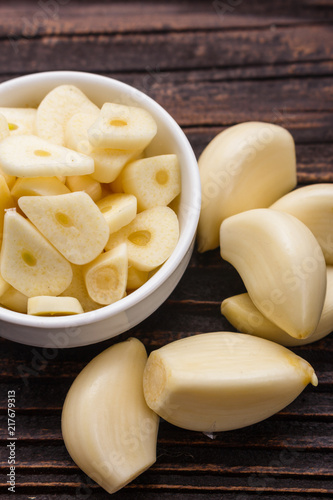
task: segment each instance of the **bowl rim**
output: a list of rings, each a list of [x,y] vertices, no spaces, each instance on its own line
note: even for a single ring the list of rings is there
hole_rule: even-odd
[[[96,310],[74,315],[66,316],[46,317],[29,315],[0,307],[0,321],[28,327],[49,329],[66,328],[73,328],[109,319],[136,305],[153,293],[173,274],[190,248],[195,236],[200,213],[201,197],[201,189],[199,171],[198,166],[189,177],[188,182],[192,184],[191,188],[195,194],[195,199],[189,210],[192,216],[187,218],[176,246],[171,255],[148,281],[129,295],[112,304],[104,306]],[[186,164],[197,166],[197,161],[190,142],[181,128],[175,120],[160,104],[140,90],[128,84],[107,76],[94,73],[78,71],[66,71],[58,70],[29,74],[4,81],[0,85],[0,93],[4,89],[19,86],[24,82],[32,83],[44,78],[45,82],[60,78],[64,80],[62,84],[68,84],[72,80],[82,78],[101,83],[111,83],[114,89],[130,94],[134,94],[134,100],[157,113],[168,129],[172,131],[172,136],[178,135],[178,139]]]

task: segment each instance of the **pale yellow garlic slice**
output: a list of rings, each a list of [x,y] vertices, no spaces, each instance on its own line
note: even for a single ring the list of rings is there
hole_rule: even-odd
[[[46,177],[66,175],[81,175],[93,173],[94,167],[94,163],[92,158],[64,147],[53,144],[39,137],[32,135],[26,135],[22,136],[10,136],[0,142],[0,165],[3,171],[10,175],[21,177]]]
[[[7,119],[9,132],[11,136],[16,135],[35,134],[36,130],[35,129],[36,116],[37,110],[33,108],[20,108],[0,107],[0,113]]]
[[[0,113],[0,141],[1,141],[6,138],[9,137],[10,133],[7,120],[6,119],[4,115]],[[17,177],[6,174],[0,167],[0,174],[4,177],[9,188],[10,189],[11,189]]]
[[[0,174],[0,247],[3,235],[3,230],[5,210],[11,208],[15,208],[16,204],[9,190],[9,188],[3,175]]]
[[[220,235],[221,256],[235,267],[241,276],[248,292],[256,307],[269,319],[294,338],[305,338],[313,334],[318,324],[322,312],[326,291],[326,266],[324,257],[319,245],[311,232],[304,224],[294,217],[286,213],[268,209],[254,209],[228,218],[221,224]]]
[[[0,141],[1,141],[7,137],[8,137],[10,133],[9,130],[8,123],[4,115],[0,113]]]
[[[4,294],[10,287],[9,283],[7,283],[4,279],[0,273],[0,296],[1,298]]]
[[[85,264],[96,258],[102,251],[108,240],[109,234],[109,229],[108,225],[100,211],[89,195],[83,192],[75,192],[67,194],[54,196],[23,196],[18,201],[19,206],[22,210],[38,229],[69,262],[76,264]]]
[[[84,312],[82,307],[80,303],[76,298],[70,297],[60,297],[40,296],[36,296],[28,299],[27,310],[27,314],[31,315],[40,316],[59,316],[79,314]]]
[[[11,194],[14,198],[18,199],[22,196],[46,196],[64,194],[70,193],[70,190],[56,177],[35,177],[31,178],[25,177],[23,178],[18,178],[13,186],[11,190]]]
[[[333,184],[315,184],[299,188],[284,196],[274,203],[270,208],[277,210],[286,212],[296,217],[300,220],[310,229],[317,239],[323,251],[325,259],[327,264],[333,265]]]
[[[41,102],[37,109],[36,122],[36,127],[37,135],[57,145],[65,146],[65,131],[68,120],[75,114],[79,112],[90,113],[95,114],[100,109],[93,103],[89,99],[80,89],[73,85],[59,85],[48,93]]]
[[[123,243],[113,249],[103,253],[94,260],[85,266],[84,265],[83,274],[88,293],[92,300],[100,304],[107,305],[117,301],[123,297],[126,290],[128,267],[127,245]]]
[[[138,214],[132,222],[118,231],[111,234],[106,247],[107,250],[114,248],[121,243],[126,243],[128,248],[128,261],[130,265],[142,271],[150,271],[165,262],[170,256],[177,244],[179,237],[179,223],[176,214],[168,207],[154,207]]]
[[[137,201],[135,196],[121,193],[115,193],[106,196],[97,202],[97,205],[108,223],[111,234],[117,231],[128,224],[136,217],[137,211]]]
[[[95,113],[76,113],[68,122],[66,128],[66,146],[81,153],[88,155],[94,160],[95,168],[94,172],[91,174],[94,179],[100,182],[109,183],[116,179],[119,174],[126,163],[135,158],[139,155],[140,150],[133,150],[125,151],[116,146],[118,149],[102,148],[97,148],[93,147],[88,138],[88,129],[96,120],[100,112]]]
[[[13,176],[6,173],[0,168],[0,176],[1,174],[4,178],[7,184],[9,189],[11,190],[15,183],[17,178],[15,177],[17,176]]]
[[[9,309],[13,311],[21,313],[26,314],[27,312],[28,297],[11,286],[1,295],[0,300],[0,305]]]
[[[20,292],[29,297],[40,295],[57,295],[64,291],[70,284],[72,277],[72,271],[69,263],[44,237],[29,221],[17,213],[14,208],[5,212],[3,242],[1,252],[1,275],[7,282]],[[41,197],[32,197],[36,199]]]
[[[98,118],[88,129],[88,137],[91,144],[96,147],[101,148],[108,148],[126,150],[143,150],[151,141],[156,134],[157,130],[156,122],[148,111],[142,108],[113,103],[105,103],[102,108]]]
[[[155,413],[149,409],[144,399],[142,385],[142,378],[147,356],[144,345],[136,339],[132,338],[126,341],[113,345],[94,358],[78,375],[67,394],[62,413],[62,433],[67,450],[76,464],[90,477],[109,493],[115,493],[152,465],[156,460],[156,444],[159,419]]]
[[[70,284],[59,296],[67,297],[69,296],[78,299],[84,311],[84,312],[88,312],[93,311],[103,306],[95,302],[91,299],[87,291],[85,284],[83,273],[83,267],[85,266],[71,264],[72,271],[73,275],[72,280]]]
[[[124,192],[133,195],[137,198],[138,210],[139,212],[152,207],[167,205],[180,193],[181,185],[181,181],[180,170],[177,156],[173,154],[168,154],[141,159],[131,162],[125,166],[121,173],[121,181]]]
[[[92,199],[95,202],[99,201],[102,197],[102,189],[101,184],[88,175],[80,176],[67,176],[66,183],[67,187],[73,192],[79,191],[83,191],[89,195]]]
[[[146,283],[149,277],[149,273],[146,271],[141,271],[137,269],[132,266],[129,266],[128,271],[127,281],[127,285],[126,286],[127,290],[135,290],[137,289],[145,283]]]
[[[207,432],[224,431],[241,428],[255,423],[267,418],[282,409],[293,401],[310,382],[316,386],[318,382],[314,370],[307,362],[284,347],[272,342],[249,335],[229,332],[214,332],[188,337],[168,344],[150,354],[144,373],[144,393],[147,405],[161,417],[173,424],[186,429]]]
[[[111,191],[116,194],[117,193],[124,193],[124,191],[122,185],[122,180],[121,175],[118,175],[116,179],[109,184]]]
[[[219,246],[219,229],[223,220],[232,215],[255,208],[266,208],[296,186],[296,169],[295,146],[291,134],[283,128],[274,124],[259,122],[246,122],[231,127],[217,135],[208,145],[203,152],[198,160],[202,187],[202,204],[198,230],[198,248],[201,253]]]
[[[256,307],[247,293],[241,294],[227,298],[221,303],[221,312],[236,329],[241,332],[250,334],[273,341],[285,346],[297,346],[312,343],[325,337],[333,331],[333,266],[327,266],[327,287],[325,300],[323,310],[317,327],[314,333],[310,336],[304,339],[297,339],[292,337],[266,318]]]

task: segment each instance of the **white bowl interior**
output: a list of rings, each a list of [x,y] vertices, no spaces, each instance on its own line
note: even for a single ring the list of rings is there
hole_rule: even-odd
[[[181,167],[182,189],[178,215],[180,226],[180,237],[176,248],[171,256],[147,283],[128,296],[115,303],[94,311],[75,316],[53,317],[34,317],[0,308],[0,334],[4,337],[31,345],[48,345],[44,339],[46,330],[77,328],[90,325],[90,331],[84,335],[84,339],[74,338],[70,339],[68,346],[82,345],[97,342],[118,334],[133,326],[133,321],[127,321],[126,312],[129,308],[136,306],[144,299],[147,313],[142,315],[140,322],[160,305],[172,291],[165,289],[165,293],[159,294],[160,299],[147,302],[147,298],[153,295],[155,291],[164,286],[166,281],[174,274],[178,282],[185,269],[184,258],[190,259],[188,252],[192,250],[200,209],[201,194],[200,181],[197,164],[193,151],[186,137],[178,125],[162,107],[146,95],[131,86],[110,78],[88,73],[64,71],[56,71],[23,76],[0,84],[0,106],[13,107],[36,107],[46,94],[55,87],[62,84],[75,84],[94,102],[100,107],[105,102],[115,102],[144,107],[152,114],[157,123],[158,131],[148,150],[149,155],[171,153],[177,154]],[[110,319],[108,331],[104,334],[96,335],[95,323]],[[182,266],[181,273],[176,270]],[[173,283],[172,288],[178,283]]]

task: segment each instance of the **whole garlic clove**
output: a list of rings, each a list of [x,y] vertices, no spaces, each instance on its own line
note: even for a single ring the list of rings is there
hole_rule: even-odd
[[[325,300],[321,318],[315,331],[311,336],[304,339],[297,339],[289,335],[265,317],[256,307],[247,293],[240,294],[226,299],[221,303],[221,312],[234,327],[239,331],[269,340],[273,341],[285,346],[297,346],[312,343],[325,337],[333,331],[333,266],[327,266],[327,288]]]
[[[317,184],[302,187],[285,195],[273,204],[270,208],[288,213],[294,216],[304,223],[313,233],[321,247],[327,264],[333,265],[333,184]]]
[[[255,208],[267,208],[275,201],[295,187],[297,182],[296,175],[296,162],[294,141],[290,133],[285,129],[274,124],[259,122],[246,122],[231,127],[217,135],[207,146],[198,160],[202,187],[202,204],[198,230],[198,250],[202,252],[219,247],[219,229],[223,220],[232,215]]]
[[[232,216],[223,222],[220,230],[221,256],[235,267],[241,276],[252,301],[262,314],[294,338],[305,338],[313,334],[319,322],[323,307],[326,291],[326,266],[323,254],[317,241],[311,232],[304,224],[294,217],[288,214],[269,209],[256,209]]]
[[[94,358],[81,372],[75,380],[67,394],[62,413],[62,433],[67,450],[77,465],[90,477],[109,493],[113,493],[127,484],[153,464],[156,460],[156,446],[159,417],[148,408],[143,395],[142,378],[147,356],[144,346],[139,340],[132,338],[126,341],[113,345]]]
[[[282,346],[266,340],[244,334],[225,332],[214,332],[188,337],[168,344],[150,354],[144,373],[144,395],[149,407],[168,422],[186,429],[205,432],[224,431],[240,428],[256,423],[276,413],[293,401],[302,391],[309,382],[316,386],[318,382],[313,369],[307,362]]]

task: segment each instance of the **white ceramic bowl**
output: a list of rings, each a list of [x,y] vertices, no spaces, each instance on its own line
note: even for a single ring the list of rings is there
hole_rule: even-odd
[[[0,308],[0,336],[14,341],[35,346],[56,348],[80,346],[94,343],[110,338],[128,330],[142,321],[155,311],[171,293],[184,273],[192,253],[200,209],[200,181],[196,159],[188,140],[173,118],[157,103],[140,91],[128,85],[110,78],[82,72],[58,71],[34,74],[13,79],[0,84],[0,106],[13,107],[36,107],[46,94],[55,87],[62,84],[75,84],[94,102],[99,106],[108,101],[144,107],[152,114],[158,124],[158,131],[149,148],[149,155],[171,153],[175,153],[179,158],[181,169],[182,188],[180,206],[178,215],[180,224],[180,237],[177,246],[171,256],[163,265],[145,284],[128,296],[115,303],[97,310],[73,316],[55,317],[34,317]]]

